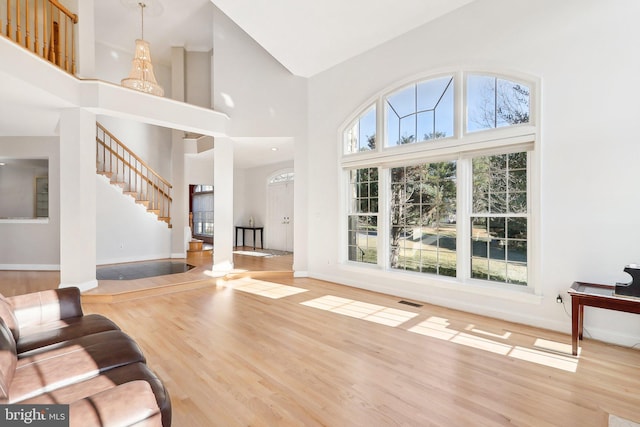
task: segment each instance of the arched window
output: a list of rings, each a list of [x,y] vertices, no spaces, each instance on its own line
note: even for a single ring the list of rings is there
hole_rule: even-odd
[[[510,126],[529,122],[531,113],[530,106],[530,87],[525,84],[493,76],[470,74],[467,78],[466,92],[467,106],[467,132]]]
[[[454,88],[453,75],[439,78],[432,79],[413,84],[389,95],[385,99],[386,115],[387,119],[386,126],[386,146],[393,146],[453,136],[454,124]]]
[[[285,172],[277,174],[270,178],[269,183],[270,184],[275,184],[284,182],[293,181],[294,179],[294,172]]]
[[[356,153],[365,151],[376,150],[376,107],[375,106],[371,106],[352,123],[344,134],[344,153]]]
[[[367,107],[344,127],[342,167],[345,178],[345,241],[344,262],[355,265],[373,264],[387,271],[453,277],[460,282],[471,283],[480,280],[520,287],[531,286],[532,210],[534,206],[531,177],[538,132],[533,109],[534,82],[529,80],[484,73],[459,71],[415,81],[380,95],[374,105]]]

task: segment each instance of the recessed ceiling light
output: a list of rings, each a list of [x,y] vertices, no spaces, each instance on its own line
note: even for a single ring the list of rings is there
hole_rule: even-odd
[[[271,150],[274,151],[278,151],[278,148],[274,147],[272,147]]]
[[[6,164],[7,163],[1,162],[0,161],[0,166],[5,166]]]

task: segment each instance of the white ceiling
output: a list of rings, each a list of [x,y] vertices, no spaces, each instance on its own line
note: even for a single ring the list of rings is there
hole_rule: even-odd
[[[309,77],[347,60],[469,3],[474,0],[314,0],[253,0],[249,2],[234,0],[210,0],[275,58],[295,75]]]
[[[325,0],[321,1],[301,0],[143,0],[146,5],[144,19],[144,38],[151,43],[153,60],[168,64],[170,60],[170,46],[182,46],[191,51],[209,51],[213,46],[212,3],[216,6],[253,38],[276,59],[295,75],[309,77],[327,69],[469,3],[474,0]],[[96,22],[96,40],[120,49],[133,51],[134,40],[141,36],[141,15],[137,0],[101,0],[95,2]]]
[[[141,37],[141,12],[137,2],[141,1],[146,4],[144,15],[144,39],[150,43],[153,62],[170,65],[171,46],[181,46],[190,51],[208,51],[212,49],[213,41],[213,8],[210,0],[97,0],[95,4],[95,35],[96,41],[115,48],[133,53],[136,39]]]

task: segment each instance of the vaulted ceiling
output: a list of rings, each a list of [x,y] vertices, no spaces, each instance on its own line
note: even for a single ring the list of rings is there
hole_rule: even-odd
[[[249,1],[227,0],[146,0],[144,32],[146,38],[152,45],[152,53],[159,62],[169,63],[170,46],[183,46],[188,50],[210,50],[213,44],[212,5],[216,6],[253,38],[276,59],[295,75],[309,77],[316,74],[469,3],[474,0],[325,0],[321,1],[299,0],[253,0]],[[140,37],[141,23],[139,0],[95,1],[96,15],[96,40],[122,49],[133,50],[134,39]]]

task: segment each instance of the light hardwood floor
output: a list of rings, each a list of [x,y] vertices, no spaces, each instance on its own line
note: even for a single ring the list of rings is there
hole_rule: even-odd
[[[568,356],[570,336],[425,304],[420,308],[399,304],[397,298],[316,280],[283,277],[269,280],[307,290],[278,300],[246,292],[253,280],[230,281],[212,279],[209,287],[113,304],[84,304],[85,313],[101,313],[113,319],[142,346],[150,366],[164,380],[173,401],[173,426],[536,426],[606,426],[609,413],[640,423],[640,351],[585,339],[579,359]],[[312,300],[334,296],[334,311],[320,309]],[[360,318],[343,314],[347,305],[360,312]],[[399,319],[397,326],[380,324],[383,315],[389,321]],[[409,313],[403,319],[389,308]],[[553,343],[559,346],[555,351],[541,349]]]

